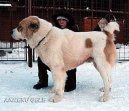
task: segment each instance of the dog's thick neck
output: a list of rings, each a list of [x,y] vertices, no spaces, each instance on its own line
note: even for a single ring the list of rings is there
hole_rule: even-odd
[[[40,19],[40,26],[39,30],[35,33],[34,32],[33,37],[27,40],[31,48],[37,48],[41,43],[42,41],[43,43],[44,45],[47,41],[47,38],[49,37],[47,37],[49,33],[50,33],[53,27],[54,26],[50,23],[44,20]],[[47,29],[46,27],[47,24]]]
[[[41,41],[42,43],[49,34],[52,28],[51,28],[46,35],[46,36],[43,37],[34,48],[34,49],[38,47],[41,43]],[[44,44],[46,43],[45,41]]]

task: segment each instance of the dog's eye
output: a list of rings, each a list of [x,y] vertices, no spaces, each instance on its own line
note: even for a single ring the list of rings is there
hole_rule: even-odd
[[[21,32],[23,29],[23,27],[19,25],[17,28],[18,32]]]

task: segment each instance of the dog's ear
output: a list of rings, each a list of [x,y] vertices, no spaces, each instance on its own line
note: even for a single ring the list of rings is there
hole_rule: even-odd
[[[39,21],[38,20],[34,20],[30,22],[29,29],[34,32],[36,32],[39,28]]]

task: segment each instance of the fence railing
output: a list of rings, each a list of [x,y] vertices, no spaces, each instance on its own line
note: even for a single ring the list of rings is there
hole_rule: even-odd
[[[86,31],[93,30],[93,29],[97,24],[98,20],[108,14],[113,14],[116,18],[118,22],[120,25],[121,32],[117,35],[116,42],[117,43],[124,44],[118,49],[118,60],[129,60],[128,57],[128,52],[126,51],[127,47],[125,44],[129,43],[129,15],[129,0],[117,0],[117,4],[116,5],[116,0],[100,0],[99,2],[96,0],[55,0],[57,1],[51,0],[4,0],[0,0],[0,4],[7,4],[5,3],[11,4],[11,6],[1,5],[0,6],[0,34],[0,50],[4,50],[6,54],[6,58],[5,56],[1,56],[0,58],[1,62],[3,60],[23,60],[28,61],[30,67],[31,65],[32,67],[32,60],[36,61],[36,57],[37,58],[31,49],[26,46],[28,45],[24,42],[18,41],[14,41],[11,37],[10,31],[15,27],[18,25],[19,21],[20,21],[25,17],[31,15],[35,15],[47,20],[53,23],[52,19],[52,15],[59,11],[59,10],[64,9],[72,14],[75,19],[76,24],[78,24],[80,31]],[[13,56],[13,51],[17,51],[17,56]],[[20,51],[22,51],[25,53],[20,54]],[[84,21],[84,18],[88,18],[86,19]]]

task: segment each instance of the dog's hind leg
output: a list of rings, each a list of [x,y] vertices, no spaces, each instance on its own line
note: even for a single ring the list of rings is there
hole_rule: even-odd
[[[101,56],[96,56],[94,59],[94,61],[96,65],[96,67],[100,74],[103,80],[104,86],[104,93],[102,97],[100,97],[100,101],[103,102],[107,101],[109,99],[109,95],[111,87],[111,68],[110,64],[106,61],[104,56],[103,54],[101,58]]]
[[[59,67],[52,70],[53,75],[54,85],[53,90],[54,94],[50,99],[51,102],[57,102],[62,100],[64,92],[64,89],[66,77],[66,73],[64,69],[64,68]]]
[[[110,89],[110,93],[111,91],[112,80],[111,77],[111,73],[109,73],[109,77]],[[98,72],[100,72],[98,68],[97,67],[97,66],[95,62],[93,62],[94,66]],[[101,92],[104,92],[104,87],[103,87],[99,89]]]

